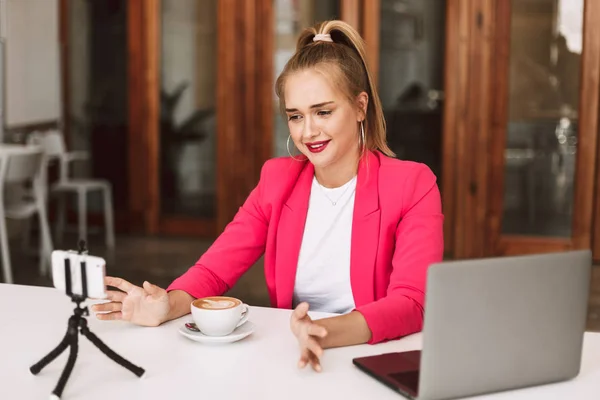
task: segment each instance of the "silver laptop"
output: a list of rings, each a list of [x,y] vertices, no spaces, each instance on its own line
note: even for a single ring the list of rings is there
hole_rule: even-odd
[[[444,262],[432,265],[428,273],[423,340],[423,350],[355,358],[352,362],[362,370],[408,398],[422,400],[440,400],[495,392],[568,380],[579,374],[587,312],[592,260],[590,250],[547,254]]]

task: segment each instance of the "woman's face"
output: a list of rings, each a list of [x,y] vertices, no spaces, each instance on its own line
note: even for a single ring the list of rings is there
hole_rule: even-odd
[[[338,90],[320,73],[312,69],[308,69],[290,75],[285,81],[285,101],[288,124],[292,140],[297,147],[318,170],[333,166],[357,161],[359,154],[359,123],[364,117],[368,99],[366,93],[361,93],[357,98],[356,104],[352,104],[342,92]]]

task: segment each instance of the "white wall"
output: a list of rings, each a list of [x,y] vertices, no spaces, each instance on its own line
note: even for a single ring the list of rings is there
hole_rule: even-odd
[[[6,125],[10,127],[18,125],[29,124],[60,119],[60,81],[58,27],[58,9],[57,0],[2,0],[7,2],[6,13],[2,20],[6,23],[6,62],[5,66],[6,70],[5,80],[6,86],[5,96],[6,102]]]

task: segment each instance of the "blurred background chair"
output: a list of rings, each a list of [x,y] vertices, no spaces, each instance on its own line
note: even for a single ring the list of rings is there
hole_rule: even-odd
[[[48,131],[43,133],[37,132],[31,134],[28,139],[28,143],[40,145],[44,150],[46,162],[45,169],[46,172],[51,162],[58,161],[59,165],[59,180],[50,186],[48,195],[57,197],[58,204],[56,229],[55,233],[57,242],[61,243],[66,223],[67,194],[72,193],[77,194],[78,214],[78,239],[87,240],[88,230],[87,223],[88,201],[87,194],[93,192],[99,192],[103,198],[105,229],[105,242],[107,247],[112,250],[115,246],[114,227],[114,215],[112,195],[112,185],[107,181],[102,179],[82,178],[72,178],[71,173],[71,164],[75,161],[83,161],[88,160],[89,156],[87,152],[79,151],[67,151],[62,134],[58,131]]]
[[[2,253],[2,262],[4,282],[9,283],[13,282],[6,218],[15,219],[29,219],[37,213],[40,227],[40,250],[39,254],[41,274],[46,274],[51,263],[51,255],[53,246],[48,223],[44,193],[44,153],[42,148],[38,146],[0,145],[0,182],[2,186],[0,193],[0,245]],[[21,187],[31,185],[32,191],[20,191],[15,189]]]

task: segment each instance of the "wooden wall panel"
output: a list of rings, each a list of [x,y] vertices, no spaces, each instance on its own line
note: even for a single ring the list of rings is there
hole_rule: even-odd
[[[505,235],[500,237],[494,245],[493,252],[489,255],[497,255],[508,256],[530,254],[548,253],[551,252],[565,251],[573,248],[571,239],[549,238],[544,238],[527,236]]]
[[[594,187],[595,183],[599,126],[598,122],[599,110],[600,82],[600,23],[600,1],[585,1],[584,14],[583,41],[583,51],[581,59],[580,98],[577,157],[576,164],[576,176],[573,205],[573,248],[580,249],[592,248],[592,235],[598,224],[593,223],[594,200],[597,208],[600,198],[595,194]],[[599,253],[594,254],[600,258]]]
[[[145,231],[145,212],[148,195],[147,189],[148,177],[148,158],[146,152],[146,136],[144,128],[145,112],[143,100],[145,96],[144,78],[142,74],[144,67],[143,26],[143,0],[128,0],[127,18],[128,40],[128,115],[129,129],[128,136],[129,158],[128,166],[129,182],[129,211],[132,225],[132,230]]]
[[[243,55],[241,44],[244,40],[236,40],[241,38],[242,32],[239,25],[241,21],[237,21],[236,15],[230,15],[231,11],[236,9],[238,5],[236,0],[220,0],[218,4],[217,15],[218,20],[217,61],[218,66],[217,70],[219,75],[217,83],[217,193],[217,203],[219,207],[231,208],[231,201],[238,203],[239,199],[228,199],[226,195],[227,191],[227,182],[235,180],[236,172],[231,168],[225,169],[230,155],[224,149],[233,148],[235,154],[236,125],[235,121],[243,118],[242,111],[239,106],[239,102],[230,96],[231,93],[239,93],[240,82],[236,74],[236,64],[237,58]],[[217,226],[222,227],[226,222],[229,212],[219,215],[217,219]],[[239,65],[243,65],[240,60]]]
[[[256,186],[262,165],[272,154],[272,107],[273,69],[272,58],[273,12],[271,2],[266,0],[223,0],[218,2],[218,65],[217,100],[217,198],[218,204],[217,229],[218,233],[230,222],[252,189]]]
[[[257,137],[255,144],[255,153],[257,157],[255,161],[254,179],[257,183],[260,176],[260,169],[265,161],[273,156],[274,140],[274,104],[272,100],[274,95],[274,84],[275,80],[274,71],[274,55],[275,41],[273,23],[275,17],[274,15],[273,2],[269,0],[259,0],[256,6],[256,39],[259,44],[256,48],[256,57],[257,61],[256,70],[256,74],[258,82],[257,89],[257,97],[258,101],[253,101],[254,107],[254,112],[257,117],[256,123]]]
[[[444,74],[444,91],[445,95],[443,117],[442,150],[442,176],[440,184],[442,193],[442,206],[445,218],[444,225],[444,249],[447,257],[451,257],[455,247],[455,231],[456,186],[457,178],[456,173],[460,159],[457,154],[458,148],[457,126],[464,113],[465,94],[466,92],[464,74],[466,67],[466,57],[467,52],[466,39],[466,19],[461,17],[461,9],[462,3],[457,1],[448,1],[446,7],[446,24]]]
[[[454,19],[459,22],[448,21],[450,31],[453,23],[458,25],[457,34],[450,33],[447,39],[448,53],[454,46],[455,54],[449,54],[447,60],[446,83],[446,110],[444,126],[444,161],[443,192],[444,212],[448,215],[445,226],[446,252],[451,251],[454,258],[469,258],[485,256],[487,249],[486,235],[488,222],[488,205],[491,171],[489,158],[492,136],[491,131],[493,88],[494,41],[496,0],[460,0],[448,6],[448,19]]]
[[[494,6],[495,0],[478,0],[471,3],[471,12],[470,17],[473,24],[473,35],[471,35],[472,50],[470,54],[470,60],[473,65],[471,69],[469,85],[472,91],[469,100],[469,108],[471,115],[470,133],[471,139],[467,141],[472,147],[469,153],[471,178],[469,196],[473,206],[464,217],[469,219],[469,239],[466,243],[466,257],[483,257],[486,253],[486,246],[485,235],[487,224],[489,178],[490,174],[490,164],[489,160],[491,135],[490,128],[491,106],[493,95],[491,90],[493,82],[491,74],[494,48],[493,36],[495,25]]]
[[[380,52],[380,26],[381,4],[381,0],[370,0],[363,3],[362,12],[363,20],[361,33],[365,41],[367,52],[367,62],[376,86],[378,83],[379,62]]]
[[[143,50],[145,61],[143,84],[145,88],[143,101],[145,110],[145,119],[144,128],[147,139],[146,144],[146,153],[149,158],[148,169],[148,196],[145,213],[147,232],[155,235],[159,230],[160,206],[160,136],[160,81],[161,19],[161,0],[144,0],[143,9],[143,20],[146,25],[143,37]]]
[[[129,202],[131,218],[134,229],[153,234],[158,233],[160,210],[159,154],[160,150],[159,121],[160,32],[160,15],[161,5],[160,0],[128,0],[128,59],[129,133],[129,175],[130,179]]]
[[[596,138],[596,150],[594,188],[594,216],[590,221],[592,224],[591,229],[593,237],[592,240],[593,258],[596,262],[600,262],[600,175],[599,171],[600,167],[600,142],[597,137],[600,132],[598,125],[598,119],[596,114],[596,119],[591,121],[597,125],[590,127],[592,133]],[[599,41],[600,39],[600,26],[597,22],[600,17],[598,14],[600,5],[598,2],[591,2],[587,1],[585,5],[585,21],[584,46],[588,43],[587,47],[596,48],[600,47]],[[581,104],[587,104],[586,101],[591,101],[592,104],[586,105],[587,117],[589,119],[593,118],[593,114],[599,113],[598,94],[594,95],[593,91],[585,90],[582,94]],[[584,71],[584,75],[589,75],[592,80],[596,86],[600,72],[598,70],[597,59],[591,55],[587,55],[591,60],[587,61],[595,66]],[[576,228],[574,223],[574,229],[577,232],[584,229],[584,225]],[[584,63],[589,59],[584,56],[582,60]],[[577,243],[581,246],[585,243]]]
[[[445,106],[454,108],[457,116],[454,131],[444,131],[446,143],[453,139],[456,143],[454,147],[456,162],[452,167],[454,172],[454,177],[452,186],[454,191],[451,199],[448,194],[444,195],[445,204],[454,202],[452,224],[449,229],[453,229],[453,258],[461,258],[467,255],[466,247],[468,243],[467,229],[472,206],[469,202],[470,174],[469,150],[468,145],[471,129],[469,122],[470,110],[468,104],[470,89],[470,70],[472,66],[470,60],[470,38],[472,27],[470,19],[470,0],[458,0],[458,34],[457,65],[455,75],[456,83],[455,94],[450,93],[446,94],[455,100],[453,105],[448,99]],[[449,161],[445,160],[444,169]],[[445,146],[448,152],[453,150]],[[451,75],[451,70],[446,73]],[[449,171],[445,174],[449,174],[453,171]]]
[[[488,226],[486,232],[486,248],[488,253],[494,254],[498,246],[502,227],[503,199],[502,192],[497,188],[504,188],[504,150],[506,146],[506,131],[508,115],[509,62],[510,50],[510,2],[496,1],[496,27],[494,38],[496,56],[492,68],[492,91],[495,95],[492,100],[491,130],[492,134],[491,139],[490,166],[490,193]],[[504,244],[501,248],[507,248]]]
[[[351,25],[360,32],[361,26],[362,0],[339,0],[341,7],[341,19]]]

